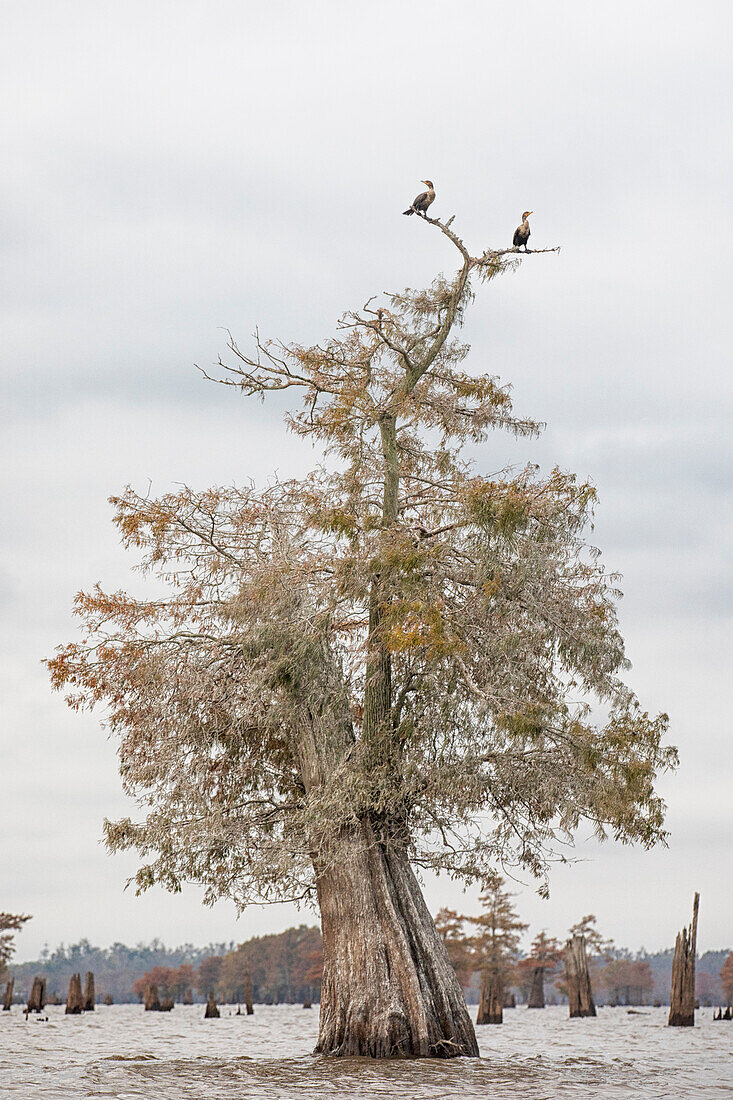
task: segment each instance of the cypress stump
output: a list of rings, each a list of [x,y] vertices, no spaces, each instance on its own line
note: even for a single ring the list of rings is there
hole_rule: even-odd
[[[204,1018],[219,1018],[220,1014],[213,991],[210,991],[208,995],[204,1016]]]
[[[114,1003],[113,996],[109,993],[105,995],[103,1002],[105,1006],[109,1006]]]
[[[488,974],[483,977],[481,989],[481,996],[476,1021],[476,1025],[495,1024],[503,1024],[503,1005],[504,997],[503,984],[499,976],[492,974]]]
[[[245,974],[245,997],[246,1011],[247,1015],[252,1015],[254,1011],[253,1008],[253,999],[251,975],[248,969]]]
[[[84,1001],[83,1005],[84,1011],[93,1011],[95,1007],[95,990],[94,975],[91,971],[86,973],[84,996]]]
[[[534,967],[530,996],[527,1008],[540,1009],[545,1009],[544,986],[544,967]]]
[[[157,984],[153,983],[145,987],[144,1006],[145,1011],[160,1011],[160,1002]]]
[[[683,928],[676,938],[672,975],[670,1011],[668,1026],[694,1026],[695,996],[695,966],[696,942],[699,902],[699,892],[694,895],[692,924],[687,928]]]
[[[581,935],[576,935],[567,941],[565,952],[566,982],[568,993],[570,1018],[596,1017],[596,1010],[593,998],[588,965],[585,941],[585,937]]]
[[[83,999],[80,974],[76,973],[71,976],[65,1011],[65,1014],[81,1014],[83,1010]]]
[[[35,977],[33,983],[26,1010],[29,1014],[31,1012],[40,1013],[46,1004],[46,978]]]
[[[11,978],[6,985],[3,1004],[3,1011],[10,1011],[13,999],[14,978]]]

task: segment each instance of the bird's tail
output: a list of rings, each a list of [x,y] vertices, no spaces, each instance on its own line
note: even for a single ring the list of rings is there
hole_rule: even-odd
[[[411,207],[404,211],[403,210],[403,215],[407,215],[407,216],[411,215],[415,213],[415,211],[413,207]]]

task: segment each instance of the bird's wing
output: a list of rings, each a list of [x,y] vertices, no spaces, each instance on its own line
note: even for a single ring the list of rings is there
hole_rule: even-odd
[[[413,207],[418,207],[426,200],[428,196],[428,192],[422,192],[414,199],[413,203]]]

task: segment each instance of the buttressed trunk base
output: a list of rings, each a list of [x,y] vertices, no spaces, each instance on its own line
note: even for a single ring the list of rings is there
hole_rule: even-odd
[[[356,826],[346,839],[339,863],[316,877],[321,916],[324,960],[317,1053],[345,1056],[396,1057],[435,1057],[478,1056],[478,1046],[459,983],[407,859],[376,841],[369,821]]]

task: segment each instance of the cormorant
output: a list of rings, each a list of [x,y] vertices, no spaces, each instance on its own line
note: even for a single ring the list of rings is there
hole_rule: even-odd
[[[432,182],[428,180],[422,180],[428,190],[418,195],[408,209],[402,212],[405,215],[411,215],[414,213],[426,213],[428,208],[433,202],[435,198],[435,190]]]
[[[530,234],[530,227],[528,221],[529,216],[534,212],[525,210],[522,215],[522,223],[515,231],[513,239],[513,246],[519,248],[522,244],[527,251],[527,244]]]

